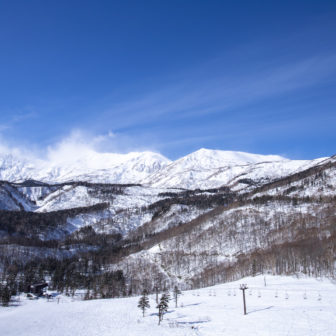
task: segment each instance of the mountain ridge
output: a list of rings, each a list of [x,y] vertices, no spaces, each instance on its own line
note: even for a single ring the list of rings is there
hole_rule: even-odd
[[[278,155],[265,155],[234,151],[213,150],[203,148],[173,161],[158,153],[148,151],[142,152],[131,152],[126,154],[110,153],[100,153],[93,151],[88,151],[72,157],[58,158],[51,160],[29,159],[10,154],[0,155],[0,179],[12,182],[19,182],[32,179],[49,183],[59,183],[73,181],[86,181],[96,183],[139,183],[150,186],[159,187],[180,187],[188,189],[219,187],[230,182],[239,175],[245,175],[251,178],[257,178],[261,175],[268,178],[277,178],[307,167],[323,159],[307,160],[291,160]],[[260,174],[256,174],[256,170],[260,170]]]

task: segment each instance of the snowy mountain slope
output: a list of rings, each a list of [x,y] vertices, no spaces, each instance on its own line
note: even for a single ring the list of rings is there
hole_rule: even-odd
[[[335,195],[336,183],[336,156],[325,159],[320,159],[318,163],[309,167],[304,170],[300,170],[291,175],[285,176],[279,179],[255,189],[254,196],[252,197],[259,197],[265,195],[282,195],[301,198],[306,197],[311,197],[316,199]]]
[[[58,162],[40,173],[41,180],[46,181],[55,181],[59,182],[70,181],[87,181],[96,182],[119,183],[139,183],[143,178],[167,165],[170,161],[161,155],[156,153],[148,152],[139,153],[133,152],[126,154],[100,153],[93,152],[88,155],[73,162]]]
[[[160,187],[179,187],[187,189],[201,188],[202,189],[219,187],[224,185],[234,187],[234,190],[239,190],[245,188],[246,184],[237,185],[240,179],[249,179],[258,183],[266,183],[271,180],[279,178],[307,168],[315,165],[324,160],[324,158],[313,160],[289,160],[279,156],[269,155],[260,155],[238,152],[216,151],[202,149],[170,164],[147,178],[143,183],[148,183],[153,186]]]
[[[78,301],[78,296],[73,299],[63,295],[59,295],[59,305],[57,298],[47,301],[46,299],[32,300],[22,297],[18,307],[1,308],[0,321],[0,328],[6,336],[57,336],[116,335],[120,336],[193,335],[209,336],[220,335],[241,336],[245,335],[304,336],[314,336],[318,335],[333,336],[336,329],[335,310],[336,285],[325,279],[316,280],[311,278],[283,277],[266,275],[266,287],[264,283],[264,276],[260,275],[255,277],[248,277],[237,281],[192,291],[183,291],[176,309],[172,299],[169,303],[169,309],[159,327],[158,322],[155,295],[150,295],[149,299],[150,307],[143,318],[138,305],[139,297],[84,301]],[[242,295],[239,287],[241,283],[246,283],[249,288],[246,292],[247,315],[243,316]]]
[[[91,151],[84,156],[78,157],[72,160],[68,159],[53,161],[32,160],[30,163],[25,159],[19,158],[12,155],[3,155],[0,159],[0,180],[5,180],[15,182],[31,179],[53,183],[68,181],[85,181],[115,183],[138,183],[150,174],[162,168],[171,161],[159,154],[150,152],[145,152],[141,153],[133,152],[127,154],[99,153]]]
[[[171,187],[178,186],[188,189],[192,189],[201,187],[206,188],[217,187],[226,183],[226,181],[219,178],[209,181],[209,178],[217,172],[221,170],[230,170],[236,166],[238,171],[235,174],[239,173],[239,167],[266,161],[286,161],[286,159],[276,156],[267,156],[238,152],[225,151],[215,150],[201,149],[173,162],[149,177],[143,182],[152,184],[150,185]]]
[[[37,171],[37,167],[38,163],[42,163],[34,160],[30,163],[27,159],[10,154],[0,154],[0,180],[8,181],[23,180],[30,179]]]
[[[48,185],[42,186],[44,185],[38,186],[25,186],[17,185],[17,190],[27,198],[31,201],[38,205],[39,204],[41,203],[41,200],[45,199],[48,195],[59,189],[59,187],[57,186],[52,186]]]
[[[90,215],[89,214],[79,215],[69,221],[69,224],[77,228],[77,229],[86,225],[91,225],[99,232],[109,233],[116,232],[120,233],[124,235],[142,225],[152,219],[153,213],[141,209],[166,197],[158,195],[168,189],[147,188],[136,186],[120,187],[122,191],[116,192],[112,191],[106,192],[107,185],[102,194],[100,186],[66,185],[49,194],[49,195],[41,200],[37,201],[37,207],[36,212],[46,212],[55,211],[80,207],[87,207],[105,202],[109,203],[109,208],[101,212],[96,212]]]
[[[0,187],[0,210],[9,210],[13,211],[20,210],[20,208],[19,203],[18,205],[15,199],[13,199],[13,198],[7,190],[1,186]]]
[[[81,207],[89,207],[103,203],[109,203],[109,208],[89,214],[85,212],[69,219],[69,232],[91,224],[98,232],[128,234],[143,226],[142,232],[146,235],[168,229],[189,221],[219,205],[225,203],[225,197],[236,197],[225,191],[213,190],[209,193],[205,190],[184,193],[182,189],[167,189],[167,186],[159,188],[142,185],[127,185],[97,184],[82,182],[75,182],[52,185],[31,180],[24,183],[11,184],[6,182],[2,182],[1,200],[0,207],[5,210],[25,210],[45,213]],[[231,161],[235,157],[237,160],[254,161],[258,163],[248,163],[237,166],[202,170],[199,166],[195,174],[197,179],[193,186],[205,187],[212,184],[216,185],[224,183],[239,193],[251,192],[260,186],[273,185],[268,182],[288,177],[288,172],[301,172],[303,168],[319,169],[323,164],[335,161],[335,158],[306,161],[292,161],[279,158],[273,162],[257,162],[266,158],[262,156],[255,156],[250,154],[246,156],[241,153],[236,157],[236,153],[216,151],[214,164],[210,150],[201,150],[191,155],[191,164],[188,158],[171,163],[154,175],[167,173],[166,177],[161,179],[161,182],[181,185],[181,179],[179,175],[174,182],[174,177],[179,169],[184,174],[184,165],[191,170],[195,160],[199,162],[204,155],[209,158],[208,162],[202,163],[201,166],[216,166],[226,158]],[[277,187],[257,194],[253,197],[283,194],[290,196],[310,195],[314,194],[323,195],[334,195],[335,185],[335,169],[331,166],[323,173],[324,179],[317,182],[313,175],[313,181],[307,182],[300,180],[291,182],[286,182],[281,189]],[[159,203],[166,198],[167,202]],[[205,178],[204,184],[200,176]],[[187,179],[188,185],[191,179]]]
[[[234,151],[212,150],[203,148],[177,160],[169,166],[171,167],[175,165],[182,167],[185,169],[189,168],[192,169],[212,169],[219,168],[224,166],[249,164],[262,162],[277,161],[283,161],[287,159],[277,155],[265,155],[253,154],[242,152]]]
[[[225,185],[231,186],[238,190],[246,188],[246,184],[239,184],[240,179],[250,179],[258,183],[263,183],[305,169],[310,166],[317,164],[324,159],[310,160],[289,160],[277,155],[261,155],[238,152],[205,149],[201,149],[173,162],[159,154],[150,152],[137,153],[133,152],[127,154],[99,153],[93,151],[72,159],[66,159],[58,158],[51,161],[34,160],[30,162],[12,155],[0,155],[0,180],[15,181],[23,181],[29,179],[33,179],[50,183],[57,183],[71,181],[83,181],[107,183],[140,183],[144,185],[161,188],[169,188],[202,189],[219,187]]]
[[[335,246],[335,229],[334,225],[336,217],[335,197],[336,183],[336,161],[334,157],[323,161],[318,165],[255,189],[255,192],[240,194],[236,201],[204,212],[195,218],[190,208],[190,222],[186,221],[182,225],[168,226],[164,224],[169,216],[169,211],[157,219],[166,231],[161,232],[157,230],[156,219],[139,228],[137,234],[144,236],[152,232],[158,232],[153,236],[142,240],[142,247],[114,267],[123,269],[126,275],[128,270],[123,266],[132,264],[130,278],[144,277],[140,269],[150,269],[166,280],[172,279],[199,286],[225,281],[232,276],[251,274],[251,262],[253,258],[264,269],[271,269],[275,272],[295,272],[302,271],[317,275],[323,267],[315,267],[322,259],[327,266],[322,273],[334,278]],[[140,262],[142,267],[138,268]]]
[[[176,189],[161,189],[134,185],[94,184],[83,182],[75,182],[67,184],[52,185],[31,181],[23,183],[15,183],[3,182],[0,191],[1,206],[3,210],[24,210],[47,214],[53,212],[82,208],[85,213],[78,212],[75,216],[69,217],[67,231],[72,232],[88,225],[92,226],[99,233],[119,233],[123,235],[133,231],[147,222],[151,221],[154,215],[161,206],[158,202],[165,199],[170,199],[172,195],[176,195]],[[156,230],[162,230],[166,226],[176,225],[200,214],[205,211],[193,206],[180,205],[178,200],[169,212],[159,219]],[[108,204],[108,208],[100,210],[93,209],[89,214],[85,209],[103,203]]]
[[[100,203],[102,201],[94,197],[88,193],[88,188],[81,186],[70,185],[66,185],[49,194],[44,198],[36,202],[38,207],[37,212],[45,212],[54,211],[79,207],[89,206]]]
[[[172,228],[170,232],[165,233],[152,244],[144,244],[144,248],[139,252],[131,255],[116,265],[116,269],[122,269],[126,275],[139,280],[145,276],[141,269],[152,269],[152,273],[160,273],[163,278],[172,281],[180,281],[185,284],[191,284],[199,286],[198,279],[202,279],[200,284],[207,284],[226,281],[231,275],[228,270],[232,265],[238,278],[239,267],[242,267],[242,273],[249,274],[251,267],[250,261],[246,266],[240,266],[240,258],[245,256],[248,260],[252,259],[251,255],[265,251],[265,259],[270,261],[264,264],[265,269],[275,268],[276,255],[281,256],[281,245],[295,243],[298,250],[291,253],[302,255],[300,248],[308,248],[306,255],[307,259],[314,260],[310,253],[316,253],[314,257],[323,258],[326,263],[328,258],[323,253],[330,255],[328,276],[334,276],[332,252],[329,252],[331,242],[326,242],[330,237],[335,238],[330,226],[336,215],[335,210],[328,205],[322,207],[317,203],[301,203],[294,206],[289,202],[269,201],[267,205],[251,204],[211,213],[211,211],[177,228]],[[300,257],[295,256],[298,269],[291,269],[290,273],[300,271]],[[300,240],[311,240],[307,247],[300,247]],[[124,265],[133,265],[130,269],[132,273],[128,274],[128,270]],[[160,264],[161,268],[155,271],[156,266]],[[313,247],[318,248],[318,252],[314,252]],[[271,251],[275,246],[278,246],[277,250]],[[318,270],[311,269],[312,274]]]
[[[0,187],[0,209],[5,210],[16,210],[33,211],[37,208],[36,207],[35,203],[28,198],[22,193],[9,183],[3,182],[1,182]]]

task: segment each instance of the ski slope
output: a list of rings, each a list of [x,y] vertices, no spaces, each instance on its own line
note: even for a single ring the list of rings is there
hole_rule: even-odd
[[[151,307],[143,318],[141,312],[137,307],[138,297],[85,301],[80,301],[62,296],[58,305],[57,299],[48,302],[44,299],[33,301],[22,299],[19,306],[0,309],[0,325],[1,335],[12,336],[63,336],[110,335],[121,336],[194,335],[215,336],[219,335],[240,336],[244,335],[276,336],[280,335],[297,336],[336,335],[336,286],[328,280],[318,280],[310,278],[299,279],[292,277],[266,276],[266,288],[263,275],[252,278],[246,278],[239,281],[197,290],[183,292],[179,299],[179,308],[174,308],[175,304],[171,300],[169,310],[159,327],[154,296],[150,296]],[[243,316],[242,294],[239,288],[239,283],[246,283],[249,288],[246,292],[247,308],[248,315]]]

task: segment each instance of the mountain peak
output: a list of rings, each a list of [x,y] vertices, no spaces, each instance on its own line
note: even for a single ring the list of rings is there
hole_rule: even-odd
[[[253,154],[244,152],[234,151],[212,150],[210,149],[202,148],[190,154],[185,156],[178,160],[179,161],[189,162],[189,163],[200,167],[207,168],[217,168],[229,165],[236,165],[253,164],[261,162],[277,161],[281,161],[288,160],[283,157],[276,155],[267,155]]]
[[[294,162],[277,155],[263,155],[234,151],[213,150],[202,148],[175,161],[171,161],[162,155],[151,151],[137,152],[131,152],[126,154],[90,151],[79,151],[73,155],[67,152],[63,155],[54,153],[46,160],[42,160],[22,158],[16,155],[12,156],[0,155],[0,179],[15,182],[30,179],[53,183],[71,181],[84,181],[110,183],[143,183],[154,186],[167,187],[180,187],[195,188],[201,185],[214,187],[227,183],[237,174],[247,174],[255,164],[265,164],[271,172],[266,174],[272,176],[276,173],[296,169],[302,164],[309,164],[308,162],[296,163],[285,169],[283,165],[287,166],[287,162]]]

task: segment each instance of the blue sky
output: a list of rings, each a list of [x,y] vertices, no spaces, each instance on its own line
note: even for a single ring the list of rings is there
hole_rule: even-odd
[[[235,150],[266,154],[278,154],[293,158],[312,158],[336,154],[336,1],[174,1],[0,1],[0,139],[2,147],[8,149],[21,148],[41,153],[69,144],[73,148],[76,143],[101,151],[126,152],[136,150],[154,150],[174,160],[202,147],[227,150]]]

